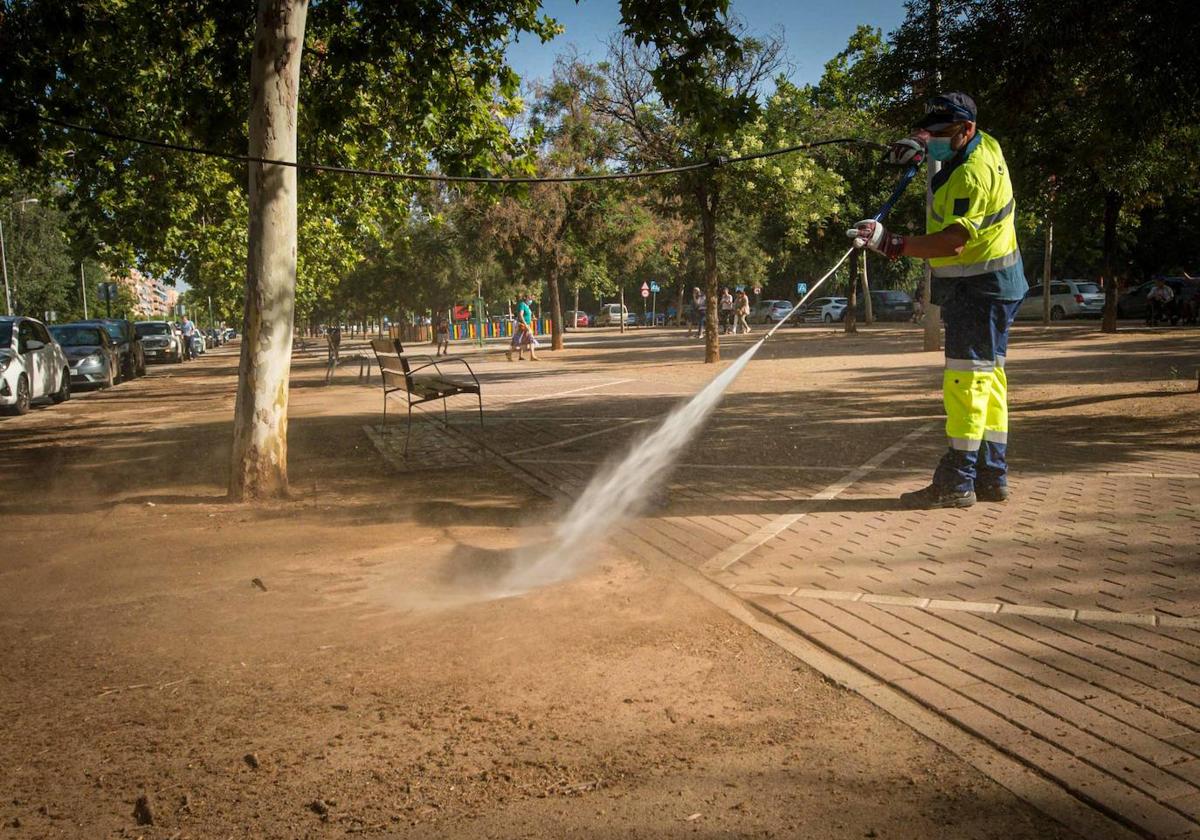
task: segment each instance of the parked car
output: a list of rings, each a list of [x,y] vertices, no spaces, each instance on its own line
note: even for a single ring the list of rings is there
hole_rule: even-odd
[[[206,341],[207,346],[210,348],[220,347],[224,342],[220,331],[210,328],[203,331]]]
[[[133,323],[127,320],[106,318],[85,322],[97,324],[105,329],[116,347],[121,380],[126,381],[145,375],[145,357],[140,337],[136,333]]]
[[[144,321],[135,323],[135,331],[141,339],[145,357],[147,362],[159,362],[170,361],[174,363],[180,363],[184,359],[182,340],[170,323],[165,321]]]
[[[752,308],[747,322],[760,324],[775,323],[786,317],[793,307],[793,303],[789,300],[775,299],[762,300]]]
[[[1133,288],[1120,295],[1117,302],[1117,317],[1148,319],[1149,311],[1148,293],[1155,286],[1152,279]],[[1176,307],[1171,307],[1177,311],[1177,301],[1189,299],[1200,291],[1200,278],[1166,277],[1166,283],[1174,292]]]
[[[116,345],[103,325],[91,321],[52,325],[49,329],[52,336],[62,349],[70,365],[71,386],[82,385],[110,388],[117,382],[120,376],[119,354]]]
[[[590,326],[591,320],[589,315],[582,311],[572,310],[564,313],[564,321],[567,326],[577,328]]]
[[[1053,280],[1050,285],[1050,319],[1056,321],[1066,318],[1085,317],[1099,317],[1103,315],[1104,295],[1098,283],[1086,280]],[[1031,285],[1029,292],[1019,308],[1016,316],[1017,320],[1040,320],[1043,316],[1044,297],[1042,283],[1035,280]]]
[[[190,338],[193,358],[206,352],[208,347],[206,338],[201,331],[195,330]]]
[[[71,381],[69,363],[62,349],[52,338],[44,324],[35,319],[19,316],[0,316],[0,406],[6,414],[27,414],[34,399],[49,398],[52,402],[59,403],[69,399]]]
[[[874,290],[870,292],[873,318],[877,321],[911,321],[914,313],[914,303],[912,297],[902,290]],[[856,319],[861,320],[865,317],[865,304],[860,295],[855,309]]]
[[[842,320],[848,305],[848,297],[827,296],[811,300],[800,313],[801,318],[807,322],[816,322],[831,323]]]
[[[599,312],[594,321],[594,326],[607,326],[618,325],[621,323],[623,306],[619,303],[611,303],[602,305]],[[636,316],[625,308],[624,313],[625,323],[628,325],[636,325]]]

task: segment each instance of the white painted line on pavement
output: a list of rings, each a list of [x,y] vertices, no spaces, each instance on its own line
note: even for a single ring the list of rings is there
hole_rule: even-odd
[[[709,469],[721,471],[779,471],[842,472],[845,468],[840,466],[820,465],[805,465],[791,464],[785,465],[721,464],[679,463],[673,466],[678,469]],[[541,464],[582,465],[600,466],[606,462],[602,460],[588,459],[555,459],[551,460],[538,458],[539,459],[518,459]],[[875,472],[912,473],[911,468],[882,468],[876,468]],[[630,419],[628,418],[605,418],[609,419]]]
[[[545,444],[509,453],[505,453],[505,457],[511,460],[521,455],[525,455],[529,453],[562,446],[575,442],[614,431],[626,427],[648,423],[658,418],[644,418],[606,427],[579,435]],[[537,463],[547,463],[549,462],[538,460]]]
[[[616,385],[623,384],[634,381],[633,379],[622,379],[590,385],[550,394],[540,394],[527,397],[509,402],[508,405],[518,404],[533,401],[551,399],[575,393]]]
[[[936,426],[937,422],[930,422],[921,425],[840,479],[806,501],[803,505],[804,509],[795,513],[780,515],[757,530],[718,554],[703,565],[701,569],[707,573],[723,571],[787,529],[803,518],[822,502],[834,499],[854,484],[875,470],[889,459]]]

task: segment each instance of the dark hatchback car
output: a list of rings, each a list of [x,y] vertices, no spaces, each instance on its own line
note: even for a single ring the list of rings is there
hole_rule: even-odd
[[[105,328],[116,347],[121,381],[128,381],[146,374],[145,356],[140,337],[137,333],[132,322],[124,319],[109,319],[96,319],[86,323],[94,323]]]
[[[876,290],[870,292],[871,297],[873,318],[877,321],[910,321],[914,313],[914,303],[912,297],[902,290]],[[857,303],[856,312],[856,320],[862,321],[865,316],[865,306],[861,296]]]
[[[1152,280],[1138,285],[1121,294],[1117,302],[1117,313],[1119,318],[1140,318],[1147,319],[1149,315],[1149,302],[1147,297],[1154,284]],[[1174,299],[1168,309],[1169,313],[1178,313],[1180,303],[1191,299],[1200,292],[1200,278],[1166,277],[1166,284],[1174,292]]]

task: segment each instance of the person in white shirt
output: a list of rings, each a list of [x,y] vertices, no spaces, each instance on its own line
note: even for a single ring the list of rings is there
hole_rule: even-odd
[[[1152,326],[1156,325],[1161,320],[1169,323],[1174,309],[1174,293],[1163,277],[1156,277],[1154,286],[1148,294],[1147,299],[1149,303],[1149,314],[1147,323]]]
[[[728,288],[723,288],[720,300],[720,312],[722,332],[727,333],[731,331],[733,327],[733,297]]]
[[[696,330],[696,338],[700,337],[704,331],[706,321],[707,309],[707,303],[705,295],[702,293],[699,287],[694,287],[693,292],[693,307],[697,325]],[[691,332],[689,327],[689,337],[691,337]]]

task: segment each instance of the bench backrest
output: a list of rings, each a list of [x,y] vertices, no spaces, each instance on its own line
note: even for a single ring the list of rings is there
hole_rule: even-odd
[[[412,377],[408,361],[403,354],[403,348],[400,339],[378,338],[371,341],[371,346],[377,360],[385,388],[394,385],[402,387],[409,392],[413,391]]]

